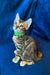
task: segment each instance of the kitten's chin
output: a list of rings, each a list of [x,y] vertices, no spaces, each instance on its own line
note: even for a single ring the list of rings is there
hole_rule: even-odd
[[[19,30],[15,29],[17,30],[14,30],[15,32],[20,33],[25,33],[23,31]]]
[[[15,32],[19,33],[23,33],[20,31],[20,32],[15,30]]]
[[[18,28],[17,29],[14,27],[13,26],[13,30],[18,33],[25,33],[23,31]]]

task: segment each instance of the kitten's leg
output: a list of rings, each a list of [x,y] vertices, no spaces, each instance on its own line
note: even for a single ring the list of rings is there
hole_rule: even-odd
[[[14,57],[12,61],[15,63],[16,63],[20,60],[20,56],[18,56],[18,51],[17,53],[18,50],[18,49],[14,51],[15,55],[15,59]]]
[[[20,66],[30,65],[34,64],[34,61],[29,62],[25,61],[21,61],[20,64]]]
[[[15,63],[16,63],[21,59],[19,58],[21,57],[17,56],[15,58],[14,57],[12,61]]]

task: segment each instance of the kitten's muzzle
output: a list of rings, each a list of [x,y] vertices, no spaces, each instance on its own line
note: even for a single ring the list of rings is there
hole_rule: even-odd
[[[18,26],[17,26],[16,29],[20,27]]]

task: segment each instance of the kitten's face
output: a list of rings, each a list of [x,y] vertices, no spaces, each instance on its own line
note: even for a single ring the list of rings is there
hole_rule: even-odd
[[[24,33],[26,30],[26,22],[22,20],[18,19],[20,20],[16,20],[14,21],[13,30],[19,33]]]
[[[31,17],[29,20],[25,21],[24,21],[19,18],[19,15],[18,12],[14,21],[13,30],[16,32],[21,33],[25,33],[26,31],[30,26],[32,22],[32,21]]]

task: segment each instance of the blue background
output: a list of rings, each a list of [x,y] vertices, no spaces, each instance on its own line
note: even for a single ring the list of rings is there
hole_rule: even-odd
[[[0,75],[50,75],[50,8],[49,10],[50,1],[48,0],[0,0]],[[38,50],[42,52],[43,54],[43,59],[37,62],[33,65],[28,66],[20,67],[20,63],[21,59],[19,62],[19,63],[16,64],[12,62],[12,60],[15,56],[14,54],[15,46],[12,40],[13,32],[12,28],[15,17],[17,12],[19,13],[21,19],[26,20],[30,18],[31,17],[33,21],[31,26],[30,27],[27,31],[26,33],[35,39],[36,42],[38,47]]]

